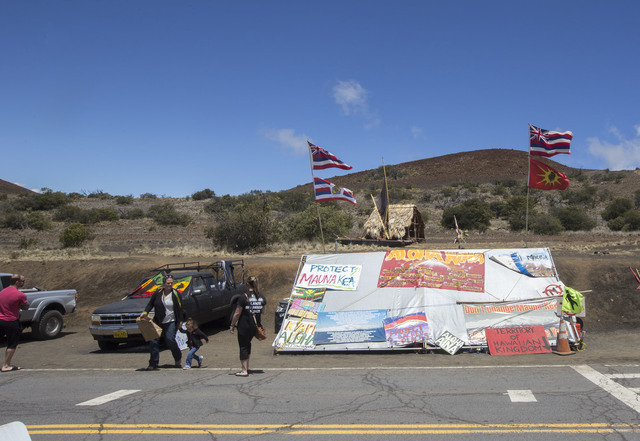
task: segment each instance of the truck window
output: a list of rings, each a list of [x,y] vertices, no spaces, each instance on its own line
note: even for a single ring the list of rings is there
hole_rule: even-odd
[[[197,277],[193,279],[192,292],[195,296],[196,295],[206,292],[206,286],[204,281],[201,277]]]

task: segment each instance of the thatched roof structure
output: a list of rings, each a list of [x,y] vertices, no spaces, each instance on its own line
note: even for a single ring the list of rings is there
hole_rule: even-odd
[[[389,239],[405,240],[410,239],[420,240],[424,238],[425,225],[421,215],[416,205],[410,204],[400,205],[402,204],[393,204],[389,206]],[[376,210],[375,206],[364,226],[365,237],[372,239],[385,239],[381,219]]]

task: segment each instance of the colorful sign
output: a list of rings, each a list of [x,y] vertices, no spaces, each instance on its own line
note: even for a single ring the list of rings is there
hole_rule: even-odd
[[[519,327],[486,328],[485,332],[489,349],[491,355],[520,355],[546,353],[551,352],[551,347],[545,333],[544,326],[521,326]]]
[[[324,303],[320,303],[302,300],[302,299],[297,298],[293,299],[288,311],[288,315],[291,316],[302,317],[306,319],[316,320],[318,312],[320,312],[324,309],[325,305]]]
[[[385,342],[385,334],[383,322],[386,317],[386,310],[360,310],[358,311],[343,311],[319,312],[316,327],[314,339],[314,344],[332,344],[362,342]]]
[[[547,250],[532,250],[531,252],[525,253],[515,252],[508,254],[494,255],[489,258],[512,270],[521,273],[530,277],[555,277],[554,267],[550,255]]]
[[[316,325],[315,321],[296,319],[297,320],[286,319],[272,346],[279,350],[284,349],[306,349],[314,347],[314,336]]]
[[[157,290],[163,287],[163,282],[164,276],[162,273],[158,273],[157,275],[146,280],[133,291],[129,294],[132,296],[137,297],[149,297]],[[192,275],[184,278],[174,280],[173,288],[177,290],[181,294],[189,285],[192,279]]]
[[[330,265],[305,263],[296,283],[296,287],[303,288],[322,288],[338,290],[353,290],[357,289],[359,279],[362,269],[362,265],[342,265],[338,264]]]
[[[378,287],[404,287],[409,288],[422,287],[474,292],[484,292],[484,254],[476,252],[438,251],[426,250],[394,250],[387,252],[383,260],[378,281]]]
[[[474,304],[462,304],[470,343],[474,345],[487,345],[485,332],[487,328],[494,328],[510,326],[529,326],[540,325],[544,328],[547,339],[553,344],[557,335],[558,321],[556,314],[559,299],[553,298],[541,298],[540,300],[523,302],[509,302]]]
[[[291,298],[300,298],[304,300],[313,301],[320,301],[323,299],[326,289],[322,288],[318,289],[314,288],[304,288],[294,287],[291,294]]]
[[[429,339],[430,332],[425,313],[415,313],[399,317],[385,318],[383,322],[386,339],[389,347],[400,346],[416,343],[422,343]]]

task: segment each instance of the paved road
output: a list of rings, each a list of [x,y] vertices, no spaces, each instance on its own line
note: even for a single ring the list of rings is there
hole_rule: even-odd
[[[406,367],[382,366],[375,368],[285,368],[257,371],[248,378],[234,377],[224,368],[165,369],[155,372],[137,372],[131,369],[94,368],[52,369],[31,369],[0,375],[0,393],[4,403],[0,424],[21,420],[26,424],[33,440],[188,440],[283,439],[384,439],[422,440],[428,436],[454,440],[512,438],[553,440],[572,439],[640,440],[640,365],[595,366],[579,365],[495,366],[488,367]],[[19,397],[14,406],[7,406],[10,397]]]

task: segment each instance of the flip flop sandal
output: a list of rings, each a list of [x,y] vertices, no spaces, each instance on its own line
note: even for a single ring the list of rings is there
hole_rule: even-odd
[[[14,371],[21,370],[21,367],[16,366],[12,366],[11,369],[3,370],[0,371],[3,372],[9,372]]]
[[[248,377],[249,374],[248,373],[246,374],[241,372],[237,372],[236,374],[235,372],[235,376],[242,377]]]

